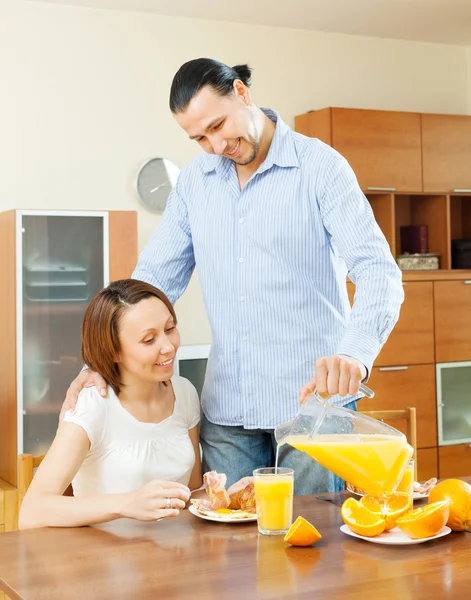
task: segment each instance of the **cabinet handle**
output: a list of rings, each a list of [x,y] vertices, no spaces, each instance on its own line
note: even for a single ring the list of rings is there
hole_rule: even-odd
[[[379,371],[401,371],[408,370],[408,366],[395,366],[393,367],[381,367],[380,366]]]
[[[368,185],[367,190],[374,191],[389,191],[393,192],[397,190],[396,189],[395,187],[381,187],[373,186],[369,186]]]
[[[471,280],[465,280],[463,281],[464,285],[471,285]]]
[[[471,188],[456,188],[452,190],[454,191],[452,192],[457,193],[469,193],[471,192]]]

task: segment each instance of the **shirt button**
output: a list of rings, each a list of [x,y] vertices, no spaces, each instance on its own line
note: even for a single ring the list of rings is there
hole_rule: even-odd
[[[245,221],[245,219],[244,218],[240,218],[239,220],[239,224],[243,224]]]
[[[244,302],[245,301],[245,297],[244,296],[240,296],[240,299],[239,297],[240,302]]]
[[[244,262],[244,258],[242,257],[240,257],[239,260],[240,263],[243,263]]]
[[[245,335],[243,336],[242,337],[242,341],[245,341],[243,342],[247,341],[247,336]]]

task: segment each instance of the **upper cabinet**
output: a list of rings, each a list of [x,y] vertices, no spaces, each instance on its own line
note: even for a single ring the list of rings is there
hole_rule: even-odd
[[[365,192],[377,189],[394,192],[424,192],[461,193],[471,191],[471,116],[459,115],[442,115],[389,111],[337,108],[325,108],[295,117],[295,130],[308,136],[318,138],[335,148],[348,160],[356,175],[360,186]]]
[[[422,190],[421,121],[421,114],[415,113],[338,108],[327,108],[298,116],[295,120],[295,130],[311,137],[316,137],[329,144],[337,150],[347,159],[356,174],[360,187],[364,190],[386,189],[413,192]]]
[[[424,191],[445,191],[462,190],[471,191],[471,116],[422,114],[423,180]]]

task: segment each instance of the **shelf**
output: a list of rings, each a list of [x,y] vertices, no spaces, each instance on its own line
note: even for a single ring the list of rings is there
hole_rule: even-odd
[[[39,302],[24,304],[23,311],[23,315],[74,315],[74,314],[83,316],[84,313],[90,302],[86,301],[87,302]]]
[[[415,281],[442,281],[471,280],[471,270],[449,269],[441,269],[437,270],[420,270],[414,271],[415,270],[402,271],[402,277],[404,282]]]
[[[451,252],[449,204],[450,200],[447,194],[395,194],[395,225],[396,253],[401,255],[402,251],[400,241],[400,227],[410,225],[427,225],[428,233],[428,252],[440,254],[440,269],[451,269]]]
[[[30,406],[24,409],[23,412],[24,416],[37,415],[55,414],[59,415],[63,403],[38,403],[38,404]]]
[[[451,239],[471,238],[471,195],[467,194],[460,195],[454,194],[450,194],[450,225]]]

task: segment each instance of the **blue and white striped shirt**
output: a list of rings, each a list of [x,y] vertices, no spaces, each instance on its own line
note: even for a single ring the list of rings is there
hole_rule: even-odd
[[[212,423],[250,428],[271,428],[293,417],[299,409],[299,388],[312,378],[315,358],[340,353],[359,359],[369,370],[397,320],[403,297],[401,275],[382,233],[347,161],[327,144],[292,131],[273,110],[263,110],[277,125],[266,159],[241,191],[234,163],[225,157],[208,154],[199,155],[184,168],[170,197],[161,223],[141,255],[133,277],[150,283],[163,290],[173,304],[186,289],[195,266],[198,272],[213,339],[202,396],[203,412]],[[346,273],[357,286],[354,307],[350,309],[346,288]],[[351,396],[333,399],[338,405],[351,402]]]

